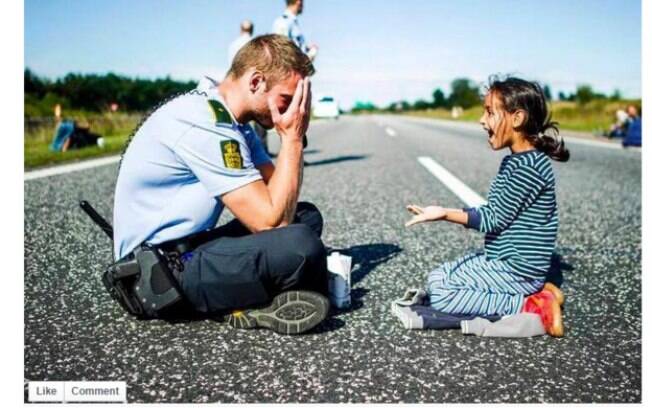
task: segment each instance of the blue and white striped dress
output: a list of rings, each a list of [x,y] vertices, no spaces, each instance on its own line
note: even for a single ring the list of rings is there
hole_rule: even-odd
[[[558,229],[558,211],[556,201],[554,175],[550,159],[543,153],[535,150],[505,156],[502,162],[499,171],[490,188],[487,204],[476,208],[465,209],[469,216],[468,227],[486,233],[484,252],[474,253],[452,262],[445,263],[430,273],[426,286],[432,307],[443,312],[485,315],[506,315],[521,312],[524,297],[541,289],[550,266]]]

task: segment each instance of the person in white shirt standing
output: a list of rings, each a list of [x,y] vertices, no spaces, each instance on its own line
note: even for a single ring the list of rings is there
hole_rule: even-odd
[[[249,20],[243,20],[240,25],[240,35],[229,45],[228,52],[228,66],[231,66],[237,52],[253,38],[254,24]],[[250,123],[261,140],[265,151],[269,154],[269,150],[267,136],[267,130],[254,121]]]
[[[287,7],[284,13],[274,21],[273,28],[273,33],[289,37],[313,62],[317,54],[318,48],[316,44],[312,44],[308,45],[306,40],[300,28],[298,21],[298,15],[302,13],[304,4],[303,0],[286,0]]]
[[[228,63],[229,67],[230,67],[237,52],[247,43],[252,39],[254,26],[250,20],[243,20],[240,25],[240,35],[229,45],[228,52]]]

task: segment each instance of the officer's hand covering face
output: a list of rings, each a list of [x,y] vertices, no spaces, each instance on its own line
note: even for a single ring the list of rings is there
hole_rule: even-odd
[[[250,78],[249,88],[252,93],[253,105],[254,105],[252,114],[255,121],[267,129],[272,129],[274,126],[270,109],[268,103],[269,97],[275,103],[281,115],[286,111],[292,100],[294,94],[297,88],[297,84],[302,77],[298,73],[294,72],[286,77],[273,83],[270,89],[267,85],[264,76],[258,72],[254,72]]]

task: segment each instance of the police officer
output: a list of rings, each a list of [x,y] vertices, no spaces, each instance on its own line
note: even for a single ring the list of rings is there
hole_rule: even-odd
[[[303,170],[302,140],[309,124],[311,94],[309,77],[315,70],[306,55],[287,38],[271,34],[252,39],[237,54],[223,82],[176,97],[155,110],[138,129],[123,156],[116,187],[114,209],[114,250],[116,259],[123,259],[144,243],[166,251],[181,247],[186,248],[174,273],[189,304],[198,312],[212,314],[230,313],[227,320],[234,326],[243,328],[264,327],[283,333],[301,333],[317,325],[328,314],[326,252],[320,238],[323,221],[317,208],[312,204],[298,202]],[[275,167],[248,122],[253,120],[267,128],[276,128],[281,144]],[[221,227],[214,228],[225,206],[236,218]]]
[[[302,13],[304,4],[303,0],[286,0],[286,9],[284,13],[273,22],[273,33],[286,36],[292,40],[311,60],[314,60],[317,54],[318,48],[316,44],[312,44],[308,45],[299,25],[298,19],[298,15]]]

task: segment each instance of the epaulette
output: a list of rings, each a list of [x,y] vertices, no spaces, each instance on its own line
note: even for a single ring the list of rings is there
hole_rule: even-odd
[[[226,124],[231,125],[233,124],[233,120],[231,116],[224,105],[220,101],[212,99],[209,99],[208,102],[213,112],[215,117],[215,121],[216,125],[221,124]]]

